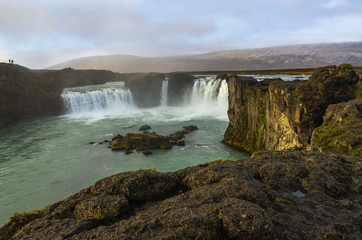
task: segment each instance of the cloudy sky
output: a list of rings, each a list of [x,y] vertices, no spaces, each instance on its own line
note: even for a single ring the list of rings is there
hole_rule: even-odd
[[[96,55],[127,54],[146,56],[162,56],[201,53],[219,50],[256,48],[271,46],[307,43],[362,41],[362,0],[0,0],[0,61],[7,61],[10,57],[17,63],[32,68],[43,68],[72,58]]]

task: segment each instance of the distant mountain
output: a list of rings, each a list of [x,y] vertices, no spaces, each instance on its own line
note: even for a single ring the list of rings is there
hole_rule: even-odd
[[[128,55],[121,55],[97,56],[75,59],[49,67],[49,69],[60,69],[68,67],[76,69],[104,69],[122,73],[139,72],[162,72],[185,71],[251,70],[272,69],[308,68],[334,64],[349,63],[356,66],[362,66],[362,42],[353,42],[351,43],[337,43],[319,44],[297,45],[272,47],[266,48],[212,52],[204,54],[166,57],[143,57]]]

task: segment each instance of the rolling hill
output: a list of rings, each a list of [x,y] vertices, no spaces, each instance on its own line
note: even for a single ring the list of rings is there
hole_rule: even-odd
[[[78,58],[51,66],[49,69],[61,69],[69,67],[76,69],[104,69],[122,73],[141,72],[162,72],[185,71],[212,71],[245,70],[278,69],[301,68],[308,68],[334,64],[349,63],[356,66],[362,66],[362,42],[354,42],[350,43],[336,43],[318,44],[296,45],[272,47],[253,49],[212,52],[204,54],[164,57],[144,57],[120,54],[116,55],[100,56],[95,56],[83,58]]]

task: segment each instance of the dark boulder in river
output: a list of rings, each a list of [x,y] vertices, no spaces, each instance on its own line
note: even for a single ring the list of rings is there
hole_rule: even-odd
[[[146,151],[145,154],[150,152],[145,150],[156,149],[171,149],[173,145],[177,145],[181,146],[186,144],[183,140],[180,144],[180,140],[184,138],[186,134],[187,134],[198,129],[197,126],[191,125],[187,126],[183,126],[184,130],[173,133],[168,136],[163,136],[158,134],[154,132],[132,133],[128,133],[124,136],[118,134],[114,137],[110,143],[112,151],[113,150],[130,151],[128,150]],[[147,124],[143,126],[148,126]]]
[[[150,129],[152,128],[150,126],[146,124],[147,125],[143,125],[138,129],[141,131],[151,130]]]
[[[160,173],[151,169],[117,174],[98,181],[93,185],[66,199],[51,205],[42,210],[25,213],[15,214],[8,223],[0,229],[0,239],[157,239],[287,239],[291,240],[310,239],[360,239],[361,205],[361,181],[360,160],[356,157],[350,157],[333,154],[302,151],[268,151],[255,153],[251,158],[237,161],[216,161],[184,169],[171,173]]]

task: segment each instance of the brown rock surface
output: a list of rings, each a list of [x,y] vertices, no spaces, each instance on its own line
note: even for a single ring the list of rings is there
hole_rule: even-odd
[[[323,124],[315,129],[312,135],[312,142],[310,148],[311,150],[335,152],[339,154],[356,155],[362,159],[362,98],[345,102],[331,105],[327,108]]]
[[[333,154],[302,151],[272,151],[255,153],[251,158],[237,161],[218,161],[187,168],[173,173],[160,173],[149,170],[121,173],[101,180],[92,186],[35,214],[23,214],[26,221],[18,222],[16,215],[0,229],[0,239],[297,239],[347,239],[356,240],[360,238],[361,196],[361,160],[356,157],[350,157]],[[103,215],[93,214],[103,211]]]

